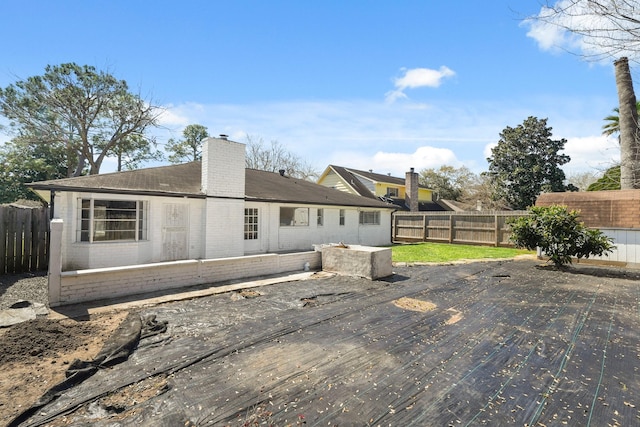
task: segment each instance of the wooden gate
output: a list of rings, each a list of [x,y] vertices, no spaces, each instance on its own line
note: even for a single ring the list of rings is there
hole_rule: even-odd
[[[0,206],[0,274],[10,274],[46,270],[48,266],[48,248],[49,208],[28,208],[9,205]]]

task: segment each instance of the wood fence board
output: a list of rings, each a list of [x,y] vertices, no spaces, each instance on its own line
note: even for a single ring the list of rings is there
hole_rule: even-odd
[[[48,208],[34,209],[8,205],[0,207],[0,274],[8,274],[34,271],[46,269],[48,265]]]
[[[7,246],[6,253],[7,273],[15,273],[15,243],[17,223],[16,213],[15,209],[9,209],[7,217]]]
[[[507,224],[509,218],[529,215],[528,211],[492,211],[490,212],[426,212],[414,213],[398,212],[394,213],[392,236],[394,241],[426,241],[473,244],[496,246],[514,246],[509,240],[510,233]]]
[[[5,257],[7,242],[7,236],[6,231],[7,227],[6,222],[6,217],[5,210],[0,207],[0,274],[4,274],[6,270],[6,255]]]

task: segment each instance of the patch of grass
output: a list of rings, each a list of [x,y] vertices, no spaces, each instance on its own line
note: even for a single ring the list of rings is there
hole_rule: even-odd
[[[401,244],[392,246],[392,262],[448,262],[460,260],[482,259],[505,258],[512,258],[518,255],[531,254],[535,254],[535,252],[521,249],[453,244],[425,242],[427,243],[409,244]]]

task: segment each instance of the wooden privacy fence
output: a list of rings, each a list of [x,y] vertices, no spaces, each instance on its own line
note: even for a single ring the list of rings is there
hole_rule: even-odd
[[[0,274],[21,273],[48,269],[48,234],[49,208],[26,208],[3,204],[0,208]]]
[[[424,212],[397,212],[393,214],[392,225],[392,241],[397,242],[414,242],[418,241],[468,244],[513,247],[509,239],[510,232],[506,223],[509,218],[525,216],[530,214],[526,211],[461,212]]]

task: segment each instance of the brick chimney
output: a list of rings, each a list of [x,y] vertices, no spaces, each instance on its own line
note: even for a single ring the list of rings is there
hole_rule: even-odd
[[[202,141],[203,146],[202,153],[202,169],[201,186],[204,193],[209,196],[228,197],[244,199],[245,193],[245,145],[228,140],[226,135],[221,135],[220,139],[209,137]]]
[[[412,167],[409,172],[406,173],[405,188],[405,203],[411,212],[416,212],[419,210],[418,199],[418,187],[419,189],[418,173],[414,172],[414,168]]]

